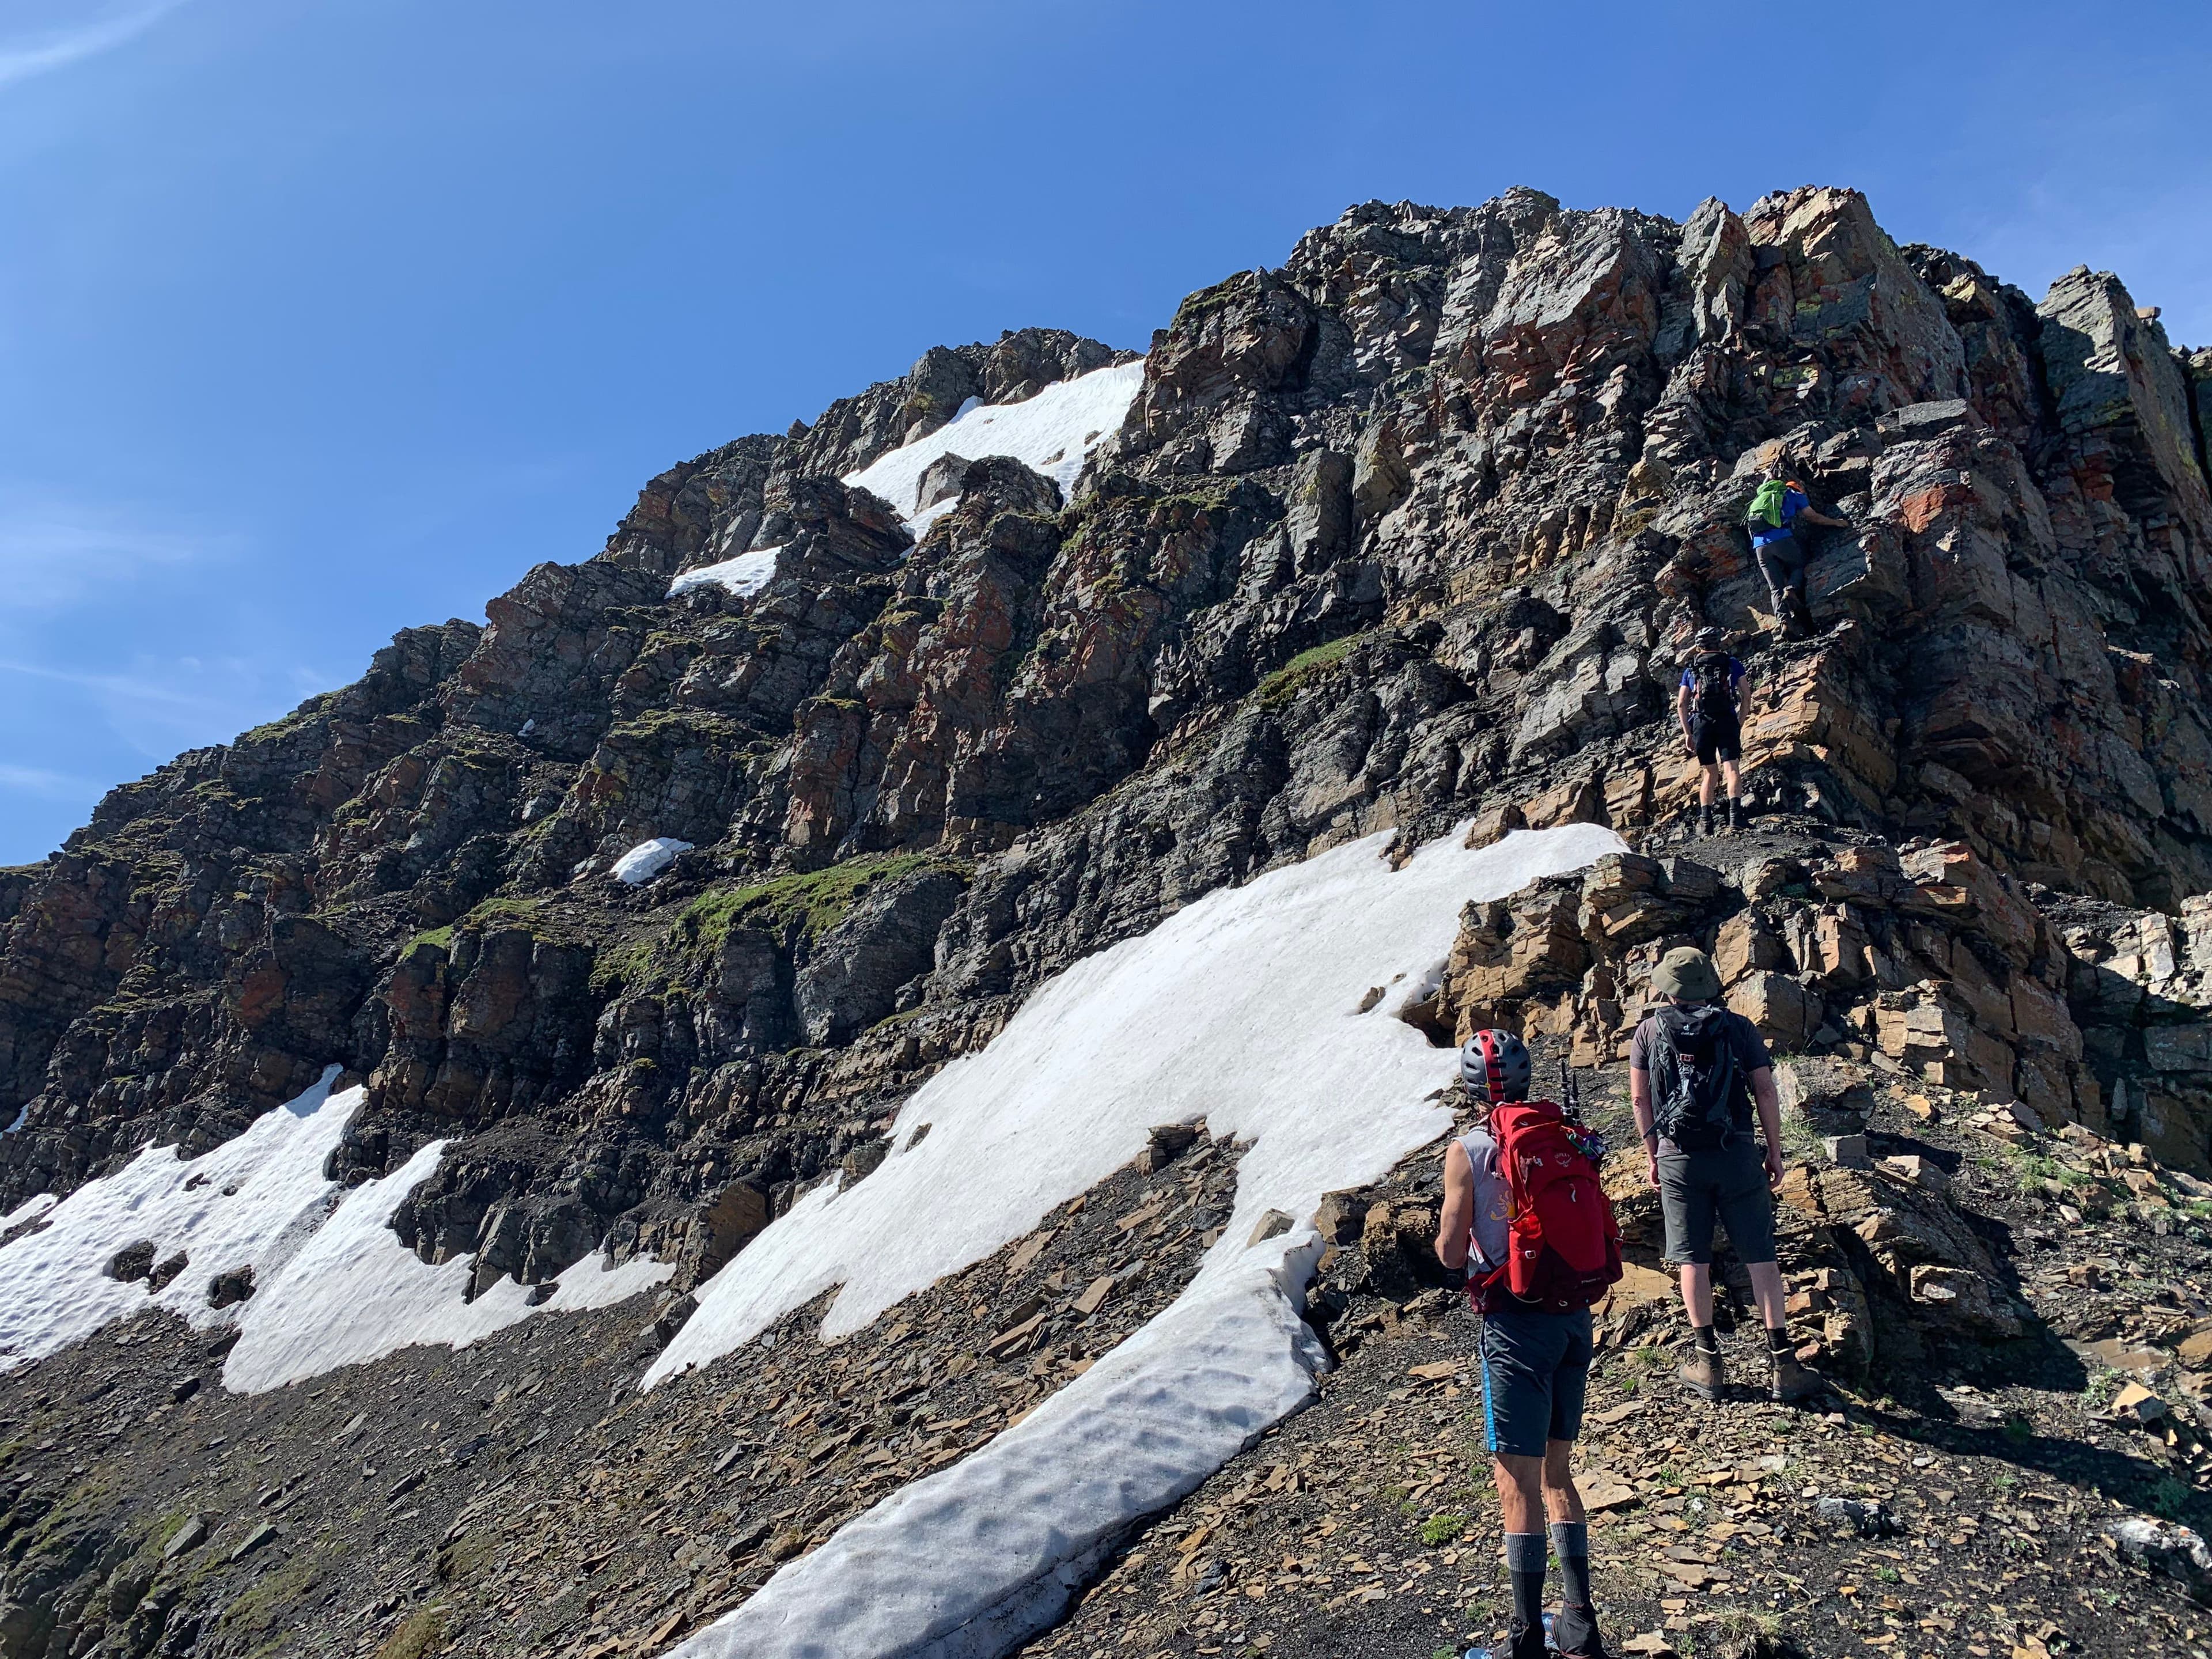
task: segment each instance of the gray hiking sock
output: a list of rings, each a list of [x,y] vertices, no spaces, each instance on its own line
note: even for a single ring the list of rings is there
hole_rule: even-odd
[[[1526,1629],[1540,1627],[1548,1549],[1547,1540],[1543,1534],[1507,1533],[1504,1536],[1505,1562],[1510,1581],[1516,1628]]]
[[[1559,1560],[1562,1572],[1564,1601],[1570,1604],[1588,1607],[1591,1601],[1588,1528],[1585,1522],[1551,1522],[1548,1533],[1552,1547]]]

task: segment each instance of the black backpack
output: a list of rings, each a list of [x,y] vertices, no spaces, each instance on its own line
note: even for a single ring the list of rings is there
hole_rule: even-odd
[[[1654,1125],[1662,1135],[1682,1151],[1713,1150],[1728,1146],[1737,1132],[1736,1103],[1744,1086],[1733,1044],[1727,1040],[1730,1012],[1716,1003],[1689,1009],[1666,1008],[1656,1016],[1660,1040],[1655,1048]]]
[[[1736,719],[1737,712],[1731,674],[1732,659],[1726,652],[1703,653],[1696,659],[1692,668],[1696,714],[1701,720],[1723,724]]]

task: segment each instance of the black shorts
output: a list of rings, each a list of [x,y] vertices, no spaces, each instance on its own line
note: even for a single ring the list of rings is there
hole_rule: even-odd
[[[1711,765],[1717,762],[1738,762],[1741,755],[1741,735],[1740,717],[1722,720],[1697,716],[1692,721],[1692,741],[1697,760],[1702,764]]]
[[[1723,1149],[1683,1152],[1662,1140],[1658,1152],[1659,1185],[1665,1231],[1665,1260],[1678,1264],[1710,1264],[1716,1218],[1725,1227],[1738,1259],[1747,1265],[1776,1261],[1772,1202],[1759,1144],[1746,1131]]]
[[[1488,1449],[1494,1454],[1541,1456],[1550,1440],[1572,1441],[1578,1437],[1593,1349],[1591,1313],[1587,1310],[1561,1314],[1510,1307],[1484,1314],[1480,1346]]]

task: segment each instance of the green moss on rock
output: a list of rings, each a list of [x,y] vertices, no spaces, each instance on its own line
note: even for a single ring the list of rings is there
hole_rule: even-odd
[[[1308,686],[1337,669],[1351,650],[1372,630],[1364,630],[1301,652],[1261,681],[1255,692],[1263,707],[1279,708]]]
[[[797,925],[805,938],[813,940],[836,926],[872,885],[929,869],[949,869],[967,876],[971,866],[933,853],[863,855],[813,872],[792,873],[742,887],[710,890],[691,902],[677,921],[675,932],[702,953],[717,950],[733,926],[750,926],[780,931]]]

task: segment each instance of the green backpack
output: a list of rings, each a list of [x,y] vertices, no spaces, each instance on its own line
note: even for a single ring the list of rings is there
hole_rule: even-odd
[[[1782,526],[1783,509],[1789,486],[1785,481],[1770,479],[1760,485],[1747,509],[1746,520],[1747,524],[1771,528]]]

